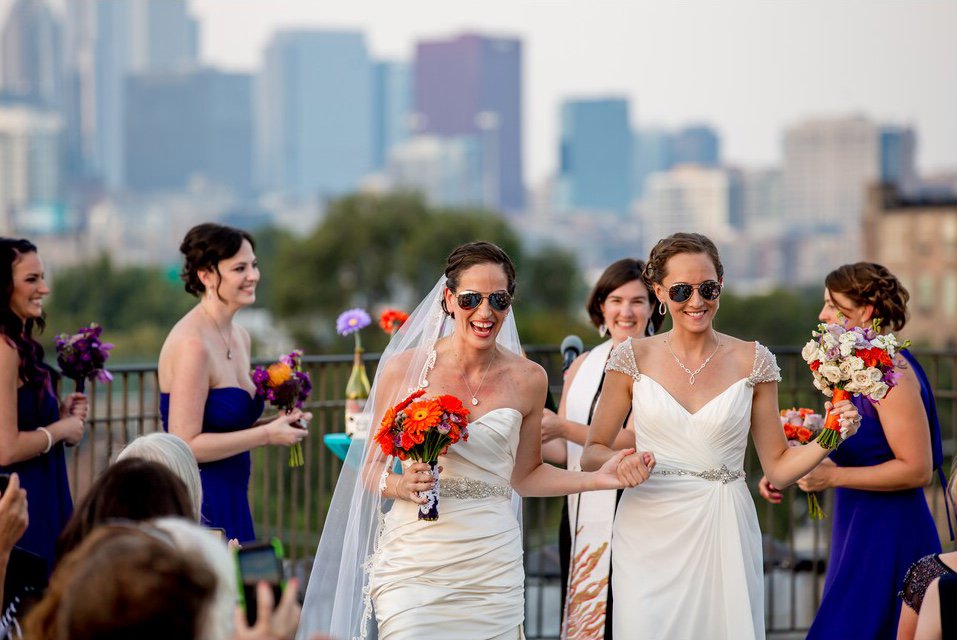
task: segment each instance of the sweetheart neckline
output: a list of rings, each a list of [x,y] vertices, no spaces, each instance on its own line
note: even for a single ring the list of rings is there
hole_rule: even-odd
[[[474,419],[470,419],[469,423],[472,424],[479,422],[487,416],[495,412],[504,410],[509,411],[513,411],[521,417],[522,416],[521,412],[514,408],[510,407],[497,407],[486,412],[479,417]]]
[[[645,373],[641,373],[641,378],[647,378],[657,385],[672,402],[680,408],[690,417],[696,416],[713,403],[743,382],[747,381],[749,377],[744,377],[737,380],[699,407],[696,411],[692,412],[674,397],[670,391],[659,382]],[[636,384],[640,379],[634,382]]]

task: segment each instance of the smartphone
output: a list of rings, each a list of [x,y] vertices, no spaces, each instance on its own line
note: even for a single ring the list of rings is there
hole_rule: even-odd
[[[6,491],[9,484],[10,479],[10,475],[6,473],[0,473],[0,496]]]
[[[283,572],[283,548],[279,539],[273,538],[269,541],[252,543],[244,545],[236,552],[240,602],[245,610],[247,622],[250,627],[256,624],[257,610],[256,586],[260,582],[265,580],[273,589],[274,603],[278,606],[285,584]]]

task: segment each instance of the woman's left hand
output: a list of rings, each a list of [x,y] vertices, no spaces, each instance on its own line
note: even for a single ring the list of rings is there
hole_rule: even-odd
[[[819,465],[797,481],[799,488],[806,492],[818,492],[832,487],[834,475],[837,465],[830,458],[825,458]]]

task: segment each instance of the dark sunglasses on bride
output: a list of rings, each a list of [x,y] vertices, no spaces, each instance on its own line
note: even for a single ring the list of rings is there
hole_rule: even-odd
[[[472,310],[480,306],[482,300],[487,298],[492,309],[499,312],[502,312],[508,309],[512,301],[511,295],[505,291],[496,291],[484,296],[478,292],[468,291],[464,291],[456,294],[458,306],[462,309],[467,311]]]
[[[668,288],[668,293],[669,297],[672,301],[680,303],[684,302],[690,299],[694,290],[697,290],[702,298],[708,301],[714,301],[720,296],[722,284],[714,280],[707,280],[697,285],[693,285],[685,283],[677,283]]]

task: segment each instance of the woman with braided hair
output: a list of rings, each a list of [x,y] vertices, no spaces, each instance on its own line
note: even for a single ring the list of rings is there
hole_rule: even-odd
[[[910,565],[927,554],[939,553],[941,549],[935,524],[922,491],[942,461],[940,431],[932,389],[923,370],[912,354],[904,349],[898,362],[899,384],[877,405],[857,396],[852,401],[863,418],[858,433],[797,483],[805,491],[835,490],[831,550],[821,604],[807,637],[816,640],[831,638],[895,639],[902,604],[897,596]],[[835,268],[825,279],[824,304],[818,320],[829,323],[845,322],[850,327],[868,326],[879,318],[881,331],[898,331],[905,326],[909,293],[892,273],[877,263],[860,262]],[[764,478],[759,484],[760,494],[773,503],[780,502],[780,492]]]

